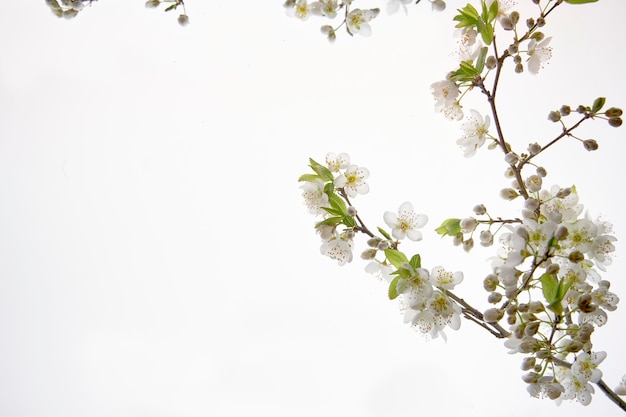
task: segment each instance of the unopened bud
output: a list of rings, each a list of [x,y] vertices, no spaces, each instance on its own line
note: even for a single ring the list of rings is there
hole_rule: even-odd
[[[567,347],[568,352],[570,352],[574,353],[579,351],[582,349],[583,345],[584,344],[577,340],[572,340]]]
[[[613,127],[619,127],[621,126],[623,122],[621,117],[610,117],[608,121],[609,125]]]
[[[496,275],[492,274],[490,274],[484,279],[483,284],[483,286],[485,290],[491,292],[496,290],[498,284],[498,280]]]
[[[523,73],[524,69],[523,64],[519,63],[518,62],[515,66],[514,71],[519,74],[522,73]]]
[[[614,107],[611,107],[605,111],[605,115],[610,118],[613,117],[619,117],[623,115],[622,109]]]
[[[356,216],[357,212],[356,208],[352,206],[349,206],[347,209],[347,215],[352,216]]]
[[[570,187],[566,187],[564,188],[560,188],[556,195],[556,197],[562,199],[570,195],[572,191],[572,188]]]
[[[522,361],[521,365],[521,369],[524,371],[527,371],[533,368],[535,364],[536,360],[535,358],[531,356],[532,357],[525,357]]]
[[[454,246],[458,246],[462,244],[463,243],[463,239],[464,237],[462,233],[459,233],[455,235],[453,239],[453,244]]]
[[[536,22],[538,27],[543,27],[546,23],[545,19],[542,17],[538,17]]]
[[[512,20],[514,24],[517,24],[519,22],[519,18],[520,18],[519,12],[515,11],[512,11],[509,15],[510,19]]]
[[[485,311],[483,317],[486,322],[491,323],[495,323],[499,321],[504,315],[504,314],[503,310],[495,308],[490,308]]]
[[[547,119],[553,122],[557,122],[561,120],[561,116],[560,112],[556,111],[550,111]]]
[[[593,139],[586,139],[588,140],[584,140],[583,143],[584,148],[588,151],[593,151],[597,150],[599,146],[597,142]]]
[[[568,105],[564,105],[562,106],[561,106],[560,110],[559,110],[562,116],[568,116],[571,112],[571,107]]]
[[[527,336],[534,336],[537,332],[539,328],[540,322],[536,321],[527,324],[524,330],[524,334]]]
[[[545,178],[547,175],[547,171],[543,166],[542,168],[541,166],[536,168],[536,172],[540,177]]]
[[[374,248],[378,247],[378,246],[382,239],[375,237],[367,240],[367,245],[370,247]]]
[[[573,251],[568,257],[568,258],[571,262],[576,263],[580,262],[584,260],[584,254],[579,251]]]
[[[526,200],[525,200],[524,204],[525,208],[529,209],[530,210],[536,210],[539,208],[540,202],[536,199],[532,197],[531,197]]]
[[[511,55],[515,55],[518,53],[519,49],[518,45],[517,43],[513,43],[508,47],[508,51]]]
[[[463,249],[466,252],[470,252],[472,248],[473,250],[474,245],[474,241],[473,238],[468,238],[470,239],[465,240],[462,245]]]
[[[354,237],[356,233],[355,232],[353,229],[347,229],[344,233],[345,239],[350,240],[352,240]]]
[[[463,233],[470,233],[474,231],[478,225],[479,224],[477,220],[471,217],[467,217],[469,218],[465,218],[460,221],[460,226],[462,230]]]
[[[479,204],[473,207],[473,209],[474,213],[477,215],[482,215],[486,214],[487,211],[485,206],[483,204]]]
[[[522,380],[526,383],[531,384],[536,383],[540,377],[540,374],[538,374],[534,372],[530,372],[526,374],[525,373],[522,377]]]
[[[534,26],[535,22],[533,18],[529,18],[526,20],[526,24],[528,28],[530,28]]]
[[[514,316],[517,312],[517,306],[514,304],[509,304],[506,309],[506,314],[512,316]]]
[[[537,142],[529,144],[528,149],[528,150],[531,155],[535,155],[539,153],[540,152],[542,148]]]
[[[497,64],[497,61],[495,57],[490,55],[491,56],[488,56],[485,62],[485,66],[489,69],[493,69],[496,68]]]
[[[559,225],[556,230],[554,236],[556,239],[560,241],[565,239],[566,238],[568,234],[568,230],[566,226],[562,225]]]
[[[480,244],[485,247],[490,246],[493,244],[493,239],[494,237],[492,232],[488,230],[485,230],[480,232]]]
[[[586,107],[583,105],[579,105],[576,110],[578,113],[583,114],[587,111]]]
[[[538,313],[544,311],[545,308],[542,302],[538,301],[531,301],[529,304],[529,312],[532,313]]]
[[[511,201],[518,197],[519,195],[514,189],[510,188],[505,188],[500,191],[500,195],[503,199]]]
[[[526,180],[526,185],[528,189],[528,191],[533,192],[537,192],[541,190],[542,184],[542,180],[540,176],[538,175],[530,175]]]
[[[185,14],[180,14],[177,20],[180,26],[187,26],[189,23],[189,17]]]
[[[377,253],[377,250],[375,249],[367,249],[362,252],[360,256],[362,260],[369,260],[374,259]]]
[[[389,248],[389,242],[386,240],[379,242],[378,246],[377,244],[377,249],[383,251]]]
[[[508,152],[505,156],[504,160],[506,160],[504,161],[510,165],[513,165],[519,161],[519,159],[518,155],[513,152]]]
[[[503,29],[507,31],[513,30],[515,26],[511,18],[507,16],[500,18],[499,21]]]
[[[515,229],[516,236],[517,235],[519,236],[526,241],[528,241],[529,237],[529,234],[526,228],[522,226],[520,226]]]
[[[487,299],[488,302],[492,304],[495,304],[501,301],[502,297],[502,294],[497,292],[494,292],[490,293]]]

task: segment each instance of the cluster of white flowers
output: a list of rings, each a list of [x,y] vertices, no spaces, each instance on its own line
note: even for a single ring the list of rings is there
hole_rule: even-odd
[[[603,352],[592,352],[591,334],[595,328],[607,323],[607,312],[616,310],[619,298],[609,290],[609,282],[601,279],[597,269],[604,270],[611,262],[615,238],[610,235],[610,226],[605,222],[581,215],[583,208],[574,189],[555,186],[549,191],[542,190],[527,198],[520,225],[499,236],[504,248],[493,264],[493,272],[485,279],[485,289],[490,292],[489,300],[497,304],[504,297],[504,304],[485,313],[497,321],[506,315],[513,336],[505,342],[511,353],[527,354],[522,369],[531,371],[524,376],[530,395],[558,400],[574,399],[585,405],[589,404],[594,388],[589,384],[600,381],[601,373],[597,366],[607,355]],[[566,366],[569,356],[577,353],[572,366]]]
[[[46,0],[46,3],[52,12],[58,17],[62,17],[70,19],[76,16],[84,7],[86,3],[90,3],[95,0],[61,0],[60,5],[57,0]]]
[[[332,20],[337,19],[340,10],[344,10],[341,18],[339,22],[333,25],[327,24],[321,26],[321,31],[332,43],[336,38],[336,31],[344,25],[349,35],[359,34],[362,36],[369,36],[371,33],[371,28],[369,22],[378,16],[380,12],[379,8],[365,9],[352,8],[353,0],[286,0],[284,4],[288,16],[302,20],[306,20],[313,16],[322,17]],[[407,9],[406,5],[414,1],[412,0],[387,0],[387,14],[395,14],[401,7],[407,14]],[[433,11],[441,11],[445,9],[446,5],[444,0],[430,0]]]

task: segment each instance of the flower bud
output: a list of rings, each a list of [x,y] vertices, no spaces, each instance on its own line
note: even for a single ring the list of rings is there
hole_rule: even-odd
[[[610,117],[608,120],[608,124],[612,127],[620,127],[623,123],[623,121],[621,117]]]
[[[538,313],[544,311],[545,308],[542,302],[538,301],[532,301],[528,304],[529,306],[529,312],[532,313]]]
[[[518,197],[519,195],[514,189],[510,188],[505,188],[500,191],[500,195],[503,199],[511,201]]]
[[[529,18],[526,20],[526,24],[528,28],[530,28],[534,26],[535,24],[535,22],[533,18]]]
[[[495,57],[491,55],[489,56],[488,56],[485,62],[485,66],[489,69],[493,69],[496,68],[497,64],[497,61]]]
[[[503,310],[495,308],[490,308],[485,311],[483,317],[486,322],[491,323],[497,323],[504,315],[504,314]]]
[[[585,106],[583,105],[578,105],[576,111],[581,114],[587,113],[586,112],[587,110]]]
[[[517,322],[517,317],[515,315],[514,315],[507,316],[507,320],[506,318],[507,324],[508,324],[512,326],[513,325]]]
[[[524,334],[527,336],[534,336],[537,332],[539,328],[540,322],[536,321],[534,322],[527,323],[527,324],[524,330]]]
[[[568,258],[571,262],[576,263],[580,262],[584,260],[584,254],[579,251],[573,251],[568,257]]]
[[[536,172],[540,177],[545,178],[547,175],[547,171],[543,166],[542,168],[541,166],[536,168]]]
[[[561,120],[561,116],[560,112],[556,111],[550,111],[549,115],[548,116],[548,120],[552,121],[553,122],[557,122]]]
[[[498,280],[497,276],[493,274],[489,274],[484,280],[483,282],[483,286],[485,290],[491,292],[496,290],[498,284]]]
[[[374,248],[378,247],[378,246],[381,241],[381,239],[376,237],[374,237],[367,240],[367,245],[370,247]]]
[[[349,206],[347,209],[347,215],[352,216],[356,216],[357,212],[356,208],[352,206]]]
[[[565,187],[567,188],[562,188],[557,192],[556,197],[562,199],[570,195],[572,191],[571,187]]]
[[[462,230],[463,233],[470,233],[474,231],[478,225],[479,224],[477,220],[471,217],[467,217],[469,218],[465,218],[460,221],[460,226]]]
[[[513,30],[515,26],[511,18],[507,16],[500,18],[499,21],[503,29],[507,31]]]
[[[520,226],[515,229],[515,234],[519,236],[526,241],[528,241],[529,237],[529,234],[526,228],[522,226]]]
[[[487,300],[489,303],[494,304],[495,304],[501,301],[503,295],[497,292],[491,292],[488,297]]]
[[[524,70],[523,64],[519,63],[518,62],[515,66],[515,72],[519,74],[523,72]]]
[[[593,139],[586,139],[588,140],[584,140],[583,143],[584,148],[588,151],[593,151],[597,150],[599,146],[597,142]]]
[[[187,26],[189,23],[189,17],[185,14],[180,14],[177,20],[180,26]]]
[[[508,47],[508,51],[511,55],[515,55],[518,53],[519,49],[519,47],[517,43],[513,43]]]
[[[510,316],[514,316],[517,312],[517,306],[514,304],[509,304],[506,309],[506,314]]]
[[[473,209],[474,213],[477,215],[482,215],[486,214],[487,211],[485,206],[483,204],[479,204],[473,207]]]
[[[579,351],[582,349],[583,345],[584,344],[577,340],[572,340],[567,346],[567,351],[570,352],[574,353]]]
[[[524,371],[527,371],[533,368],[535,364],[536,360],[535,358],[531,356],[532,357],[525,357],[522,361],[521,365],[521,369]]]
[[[522,342],[519,346],[519,348],[520,352],[524,353],[528,353],[535,352],[536,350],[536,342],[537,342],[534,338],[530,337],[523,337]]]
[[[462,244],[463,243],[463,239],[464,237],[462,233],[459,233],[455,235],[453,239],[453,244],[454,246],[458,246]]]
[[[605,111],[605,115],[610,118],[613,117],[619,117],[623,114],[622,109],[614,107],[611,107]]]
[[[509,164],[509,165],[513,165],[519,161],[519,157],[513,152],[508,152],[505,156],[505,162]]]
[[[488,230],[485,230],[480,232],[480,244],[483,246],[487,247],[492,245],[493,243],[493,237],[494,237],[492,232]]]
[[[377,253],[377,250],[375,249],[367,249],[363,251],[360,256],[362,260],[369,260],[374,259]]]
[[[600,280],[602,281],[598,282],[598,286],[601,288],[604,288],[608,290],[610,287],[610,281],[606,280]]]
[[[383,240],[385,241],[382,241],[378,244],[377,249],[383,251],[389,248],[389,243],[387,240]]]
[[[596,310],[596,306],[592,304],[592,298],[590,294],[586,293],[578,297],[577,304],[578,308],[583,312],[586,313],[590,313]]]
[[[540,205],[540,202],[536,199],[532,197],[531,197],[526,200],[525,199],[524,206],[528,209],[534,211],[538,209]]]
[[[569,233],[567,227],[563,225],[559,225],[556,230],[554,236],[556,239],[560,241],[565,239]]]
[[[146,0],[145,7],[148,8],[155,8],[159,6],[160,2],[159,0],[148,0],[147,2]]]
[[[535,155],[539,153],[540,152],[542,148],[537,142],[529,144],[528,149],[528,150],[531,155]]]
[[[473,238],[470,238],[465,241],[464,241],[462,245],[465,252],[470,252],[472,248],[473,250],[474,245],[474,241]]]
[[[522,61],[522,57],[518,54],[513,57],[513,60],[515,64],[520,64]]]
[[[347,229],[344,233],[344,235],[345,239],[350,240],[352,240],[353,239],[355,235],[355,231],[352,229]]]
[[[510,18],[514,24],[517,24],[519,22],[519,18],[520,18],[519,12],[515,11],[512,11],[509,15]]]
[[[522,377],[522,380],[526,383],[531,384],[536,383],[540,377],[540,374],[538,374],[534,372],[530,372],[526,374],[525,373]]]

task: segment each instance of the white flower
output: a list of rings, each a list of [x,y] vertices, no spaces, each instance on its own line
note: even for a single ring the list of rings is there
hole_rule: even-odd
[[[332,19],[336,17],[338,9],[338,0],[321,0],[319,1],[315,1],[312,5],[313,13],[328,17],[328,18]]]
[[[411,3],[412,0],[387,0],[388,4],[387,11],[388,14],[393,14],[397,12],[399,9],[401,5],[402,7],[404,12],[407,13],[406,3],[407,4]]]
[[[365,268],[366,272],[375,276],[376,277],[383,279],[387,282],[391,282],[395,277],[390,274],[395,270],[389,265],[384,265],[378,261],[374,260],[368,263]]]
[[[442,266],[437,266],[431,271],[430,278],[431,281],[434,286],[448,290],[452,290],[458,284],[463,281],[463,272],[459,271],[453,273],[445,270]]]
[[[547,37],[539,43],[534,39],[529,42],[527,54],[529,55],[527,62],[529,71],[534,74],[537,74],[540,69],[548,62],[552,55],[552,49],[548,46],[551,40],[551,37]]]
[[[348,167],[350,163],[350,159],[349,155],[345,153],[341,153],[337,155],[329,152],[326,156],[325,159],[326,164],[330,171],[335,172],[339,172],[340,169],[344,169]]]
[[[592,395],[595,392],[593,387],[586,380],[582,379],[570,372],[566,378],[561,381],[565,390],[563,397],[563,399],[576,399],[581,404],[586,406],[590,404]]]
[[[606,352],[594,352],[590,354],[586,352],[580,352],[577,356],[571,367],[571,373],[581,381],[588,381],[596,384],[602,377],[602,371],[596,367],[607,357]]]
[[[369,176],[369,172],[366,168],[355,165],[351,165],[346,169],[344,173],[339,175],[334,182],[335,186],[339,188],[343,188],[346,193],[349,197],[354,197],[358,194],[366,194],[369,190],[369,186],[365,181]]]
[[[331,258],[337,261],[340,266],[346,265],[344,264],[348,262],[351,262],[353,258],[352,247],[352,242],[344,240],[339,237],[335,237],[334,239],[324,242],[321,246],[320,250],[322,254]]]
[[[597,226],[589,220],[585,219],[581,219],[572,224],[568,225],[568,234],[562,245],[570,249],[577,250],[583,253],[589,252],[597,236]]]
[[[399,208],[397,214],[389,211],[384,213],[384,220],[387,225],[392,228],[392,236],[396,239],[401,240],[408,236],[412,241],[418,241],[422,239],[422,235],[420,231],[417,230],[425,225],[428,220],[427,216],[423,214],[416,214],[411,203],[409,202],[404,202]]]
[[[375,18],[379,13],[379,9],[369,9],[365,10],[359,9],[354,9],[347,15],[346,20],[347,28],[350,34],[360,33],[363,36],[369,36],[371,33],[371,28],[368,22]]]
[[[432,93],[436,102],[435,105],[435,110],[444,114],[449,120],[461,120],[463,117],[463,113],[460,105],[457,100],[460,92],[456,84],[448,80],[444,80],[431,84]]]
[[[487,137],[490,124],[490,119],[488,115],[483,118],[478,111],[471,109],[470,111],[470,115],[467,120],[460,126],[464,132],[464,136],[458,139],[456,142],[464,151],[464,156],[469,157],[473,156],[478,148],[484,144]]]
[[[297,0],[293,7],[288,7],[286,10],[288,16],[298,18],[302,20],[307,20],[311,14],[312,10],[310,6],[307,2],[307,0]]]
[[[418,311],[414,309],[407,310],[405,314],[405,322],[409,322],[424,335],[428,335],[435,340],[440,334],[445,341],[447,339],[443,329],[448,326],[454,330],[459,330],[461,323],[460,315],[461,311],[459,306],[448,298],[447,296],[439,291],[435,291],[426,301],[424,310]]]
[[[324,191],[324,182],[318,178],[314,182],[306,181],[300,186],[303,190],[302,196],[304,197],[304,202],[310,213],[316,216],[327,214],[323,207],[329,207],[328,195]]]
[[[552,221],[568,223],[574,222],[583,209],[582,205],[578,203],[579,199],[578,195],[573,189],[568,195],[562,198],[558,197],[561,187],[555,185],[551,187],[550,191],[544,190],[546,189],[540,191],[539,195],[541,202],[541,214]]]

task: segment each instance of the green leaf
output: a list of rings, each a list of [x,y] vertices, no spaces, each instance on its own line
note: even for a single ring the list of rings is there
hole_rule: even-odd
[[[581,4],[597,2],[599,0],[565,0],[565,3],[574,4]]]
[[[398,297],[397,285],[400,279],[403,279],[399,276],[397,276],[390,282],[388,290],[388,296],[390,300],[392,300]]]
[[[332,208],[337,211],[337,213],[341,215],[345,215],[347,211],[347,208],[346,204],[342,198],[337,195],[333,192],[329,193],[327,193],[329,200],[329,202]]]
[[[344,216],[343,220],[343,224],[347,226],[348,227],[354,227],[356,226],[356,222],[352,216]]]
[[[492,43],[494,34],[493,32],[493,28],[492,24],[487,22],[479,21],[478,30],[479,34],[480,33],[484,43],[489,46]]]
[[[334,183],[332,182],[328,182],[330,183],[326,183],[324,187],[324,192],[328,195],[334,193]]]
[[[441,226],[434,230],[438,233],[443,236],[449,235],[454,236],[461,232],[460,219],[456,218],[449,218],[442,223]]]
[[[478,74],[481,74],[484,68],[484,66],[488,50],[488,47],[484,46],[486,47],[481,48],[478,58],[477,57],[475,68]],[[494,2],[495,5],[498,2]]]
[[[334,226],[340,223],[342,223],[343,219],[343,217],[337,216],[333,217],[330,217],[319,222],[315,225],[316,228],[323,225]]]
[[[488,21],[491,22],[495,20],[497,16],[498,12],[498,2],[496,1],[494,1],[491,5],[489,9],[488,17]]]
[[[384,237],[389,240],[391,240],[391,236],[383,229],[380,227],[378,227],[378,230],[380,234]]]
[[[331,215],[343,217],[344,215],[344,213],[339,210],[333,209],[335,208],[322,207],[323,211],[324,210]]]
[[[391,264],[397,268],[400,268],[401,264],[404,263],[409,263],[409,261],[405,254],[397,250],[393,249],[385,249],[385,255],[387,259]]]
[[[169,6],[164,10],[165,12],[176,9],[176,7],[179,5],[176,3],[174,4],[173,4]]]
[[[310,158],[309,160],[310,164],[310,167],[321,177],[324,182],[333,181],[334,179],[333,175],[329,169]]]
[[[320,179],[321,178],[317,175],[315,174],[302,174],[298,179],[299,182],[305,181],[310,182],[314,182],[318,179]]]
[[[554,275],[545,273],[540,279],[542,286],[543,295],[548,303],[548,308],[555,313],[560,315],[563,311],[563,308],[561,302],[565,294],[561,293],[563,289],[562,283]]]
[[[414,269],[418,269],[421,268],[421,258],[419,254],[415,254],[411,259],[409,262],[409,263]]]
[[[596,113],[600,111],[604,105],[606,100],[606,98],[604,97],[598,97],[594,102],[591,111],[594,113]]]

